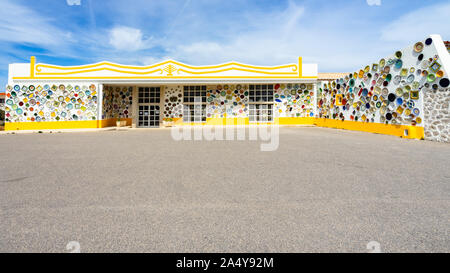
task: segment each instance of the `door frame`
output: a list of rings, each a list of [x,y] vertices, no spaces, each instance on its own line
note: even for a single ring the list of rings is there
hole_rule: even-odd
[[[138,128],[161,128],[162,123],[163,119],[162,111],[164,104],[164,86],[159,85],[155,85],[141,84],[143,85],[138,85],[134,87],[135,89],[134,95],[133,97],[137,98],[133,101],[135,101],[134,107],[136,115],[135,122],[135,127]],[[157,127],[143,127],[139,126],[139,106],[159,106],[159,126]],[[159,96],[159,103],[139,103],[139,88],[147,88],[145,87],[152,88],[158,88],[160,89]]]

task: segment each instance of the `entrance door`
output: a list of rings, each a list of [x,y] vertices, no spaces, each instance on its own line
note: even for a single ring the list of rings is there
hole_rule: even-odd
[[[149,128],[154,127],[159,127],[160,111],[159,105],[139,105],[139,127],[145,127]]]
[[[139,102],[138,109],[138,114],[139,118],[138,123],[138,127],[146,128],[159,127],[160,123],[160,87],[139,87],[138,91],[139,95],[138,104]]]

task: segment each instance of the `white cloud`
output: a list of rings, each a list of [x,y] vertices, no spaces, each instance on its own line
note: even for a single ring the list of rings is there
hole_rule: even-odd
[[[3,41],[19,43],[28,43],[43,46],[59,46],[71,39],[70,38],[70,33],[57,28],[51,19],[44,17],[32,10],[24,6],[17,4],[16,1],[6,0],[2,0],[0,12],[0,41]],[[12,10],[14,13],[12,17],[11,14]]]
[[[299,25],[305,10],[303,6],[298,6],[291,1],[285,9],[266,13],[260,13],[256,12],[249,14],[243,14],[241,20],[234,22],[230,19],[225,27],[226,31],[222,33],[223,37],[220,39],[204,39],[196,40],[195,37],[188,37],[187,43],[180,43],[175,40],[170,40],[165,43],[170,54],[176,59],[180,59],[193,64],[209,64],[233,60],[253,64],[277,64],[285,62],[296,62],[304,39],[304,35],[298,35],[304,28]],[[219,28],[214,24],[210,25],[206,22],[197,24],[203,26],[202,30],[208,32],[213,28]],[[190,30],[190,26],[184,26],[183,31],[202,34],[197,28]],[[256,24],[254,18],[259,18]],[[174,35],[184,35],[179,32]],[[247,26],[241,30],[242,25]]]
[[[381,0],[366,0],[368,5],[371,6],[375,6],[373,5],[377,6],[380,6],[381,4]]]
[[[76,5],[81,5],[81,0],[66,0],[67,4],[71,6]]]
[[[144,36],[141,30],[139,29],[123,26],[117,26],[110,30],[109,41],[110,45],[112,45],[114,49],[122,51],[137,51],[151,47],[151,39],[144,39]]]
[[[326,72],[351,72],[363,66],[426,37],[430,34],[437,33],[443,36],[450,36],[450,29],[446,21],[450,12],[450,4],[439,4],[435,6],[417,9],[409,14],[403,10],[399,10],[398,14],[405,14],[392,23],[388,20],[382,22],[373,19],[379,16],[377,11],[361,16],[353,17],[348,15],[358,13],[358,8],[349,6],[340,9],[330,8],[315,9],[309,6],[303,7],[291,1],[287,7],[264,10],[248,10],[241,13],[238,20],[231,17],[225,25],[221,20],[202,19],[201,16],[192,23],[185,24],[179,31],[175,29],[173,34],[162,44],[172,58],[195,65],[204,65],[224,62],[232,60],[250,64],[263,65],[275,65],[296,62],[298,56],[302,56],[305,63],[319,63],[319,71]],[[188,22],[188,18],[179,18],[178,20]],[[362,26],[355,30],[355,25]],[[195,13],[189,15],[194,17]]]
[[[361,57],[374,54],[366,49],[352,49],[353,46],[366,43],[361,37],[356,35],[351,39],[344,39],[350,36],[352,31],[345,20],[336,20],[343,15],[334,10],[320,12],[320,17],[317,13],[313,15],[303,7],[291,2],[283,10],[264,11],[260,13],[243,14],[239,21],[228,20],[226,31],[222,32],[223,37],[217,38],[202,37],[202,33],[218,28],[217,24],[197,23],[203,26],[201,33],[196,29],[191,29],[189,25],[183,26],[183,32],[192,33],[191,37],[178,37],[184,33],[175,33],[172,40],[165,41],[164,45],[172,58],[192,64],[197,65],[220,63],[233,60],[249,64],[264,65],[274,65],[297,62],[299,56],[303,57],[304,62],[313,63],[319,63],[320,71],[345,71],[352,67],[358,67],[362,64]],[[333,24],[322,18],[328,18]],[[256,24],[254,18],[259,18]],[[241,29],[242,24],[247,27]],[[185,38],[186,42],[180,43]]]
[[[77,28],[77,25],[56,24],[53,18],[41,14],[18,4],[13,0],[1,0],[3,9],[0,10],[0,40],[21,44],[34,43],[50,51],[53,56],[77,58],[89,62],[106,60],[119,63],[144,65],[158,62],[169,58],[195,65],[215,64],[232,60],[255,65],[275,65],[296,62],[299,55],[306,63],[319,63],[319,70],[326,72],[349,72],[433,33],[450,36],[450,29],[444,21],[450,13],[450,4],[441,4],[420,9],[407,14],[402,9],[398,10],[399,17],[395,20],[379,21],[379,9],[373,9],[363,16],[347,16],[360,12],[360,8],[353,5],[340,6],[339,8],[306,3],[305,7],[290,0],[287,5],[277,4],[270,7],[257,7],[254,3],[244,2],[239,5],[239,12],[233,12],[235,3],[219,3],[210,0],[177,2],[136,0],[136,4],[131,6],[125,1],[110,1],[107,11],[95,9],[97,18],[104,25],[100,18],[108,15],[117,25],[111,28],[95,28],[95,21],[89,29]],[[83,2],[86,8],[86,19],[93,15],[89,2]],[[15,17],[10,17],[8,10],[15,10]],[[355,24],[361,27],[355,29]]]
[[[450,13],[450,3],[445,4],[439,4],[415,10],[402,16],[385,26],[381,34],[381,39],[386,41],[406,43],[412,43],[432,34],[439,34],[445,38],[450,36],[449,20],[448,17]]]

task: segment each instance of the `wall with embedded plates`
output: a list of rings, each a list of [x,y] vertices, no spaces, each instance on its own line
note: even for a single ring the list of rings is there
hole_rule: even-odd
[[[279,117],[313,117],[315,112],[314,97],[315,99],[314,90],[314,84],[303,84],[279,84],[275,85],[274,101],[275,103],[274,107],[274,111],[277,112]]]
[[[206,101],[207,101],[206,112],[206,118],[224,118],[226,113],[226,117],[231,118],[248,117],[249,86],[245,84],[238,84],[236,85],[219,85],[215,86],[211,85],[207,86]]]
[[[232,118],[243,118],[248,117],[249,95],[249,85],[243,84],[236,85],[227,85],[207,86],[207,101],[206,114],[207,118],[221,118],[225,117]],[[314,116],[314,83],[307,84],[290,83],[286,84],[273,84],[274,89],[273,92],[274,111],[280,117],[310,117]]]
[[[132,95],[133,87],[127,86],[113,86],[103,85],[103,98],[102,107],[103,111],[102,115],[102,119],[119,118],[132,118]]]
[[[164,107],[162,112],[163,116],[163,120],[168,121],[175,119],[183,118],[183,104],[182,106],[183,98],[183,86],[179,85],[172,85],[170,86],[164,86],[163,91],[164,89]]]
[[[47,83],[41,84],[22,84],[8,85],[6,89],[5,114],[5,119],[6,123],[21,122],[70,121],[84,121],[97,119],[97,93],[98,87],[96,84],[82,83],[73,84]]]
[[[401,50],[396,51],[391,55],[365,66],[358,71],[350,74],[344,78],[320,83],[320,87],[317,93],[317,113],[316,117],[337,120],[398,125],[421,126],[425,128],[425,139],[448,141],[448,137],[444,137],[448,129],[449,120],[448,111],[448,102],[450,98],[448,90],[449,79],[443,65],[447,60],[438,49],[445,48],[441,40],[434,40],[430,37]]]

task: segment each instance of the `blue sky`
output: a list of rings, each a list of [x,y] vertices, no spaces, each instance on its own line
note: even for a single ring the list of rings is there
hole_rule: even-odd
[[[307,0],[303,1],[287,0],[274,1],[264,0],[247,1],[243,0],[183,0],[177,1],[161,0],[0,0],[0,84],[6,85],[8,63],[29,62],[30,55],[36,56],[38,62],[66,65],[78,65],[106,60],[126,64],[144,65],[170,58],[194,65],[206,65],[234,60],[245,63],[260,65],[273,65],[296,62],[298,56],[302,56],[305,63],[319,63],[319,72],[348,72],[422,39],[429,34],[441,34],[444,40],[450,39],[450,28],[448,23],[450,14],[450,2],[435,0],[351,0],[341,1]],[[81,5],[70,5],[77,2]]]

